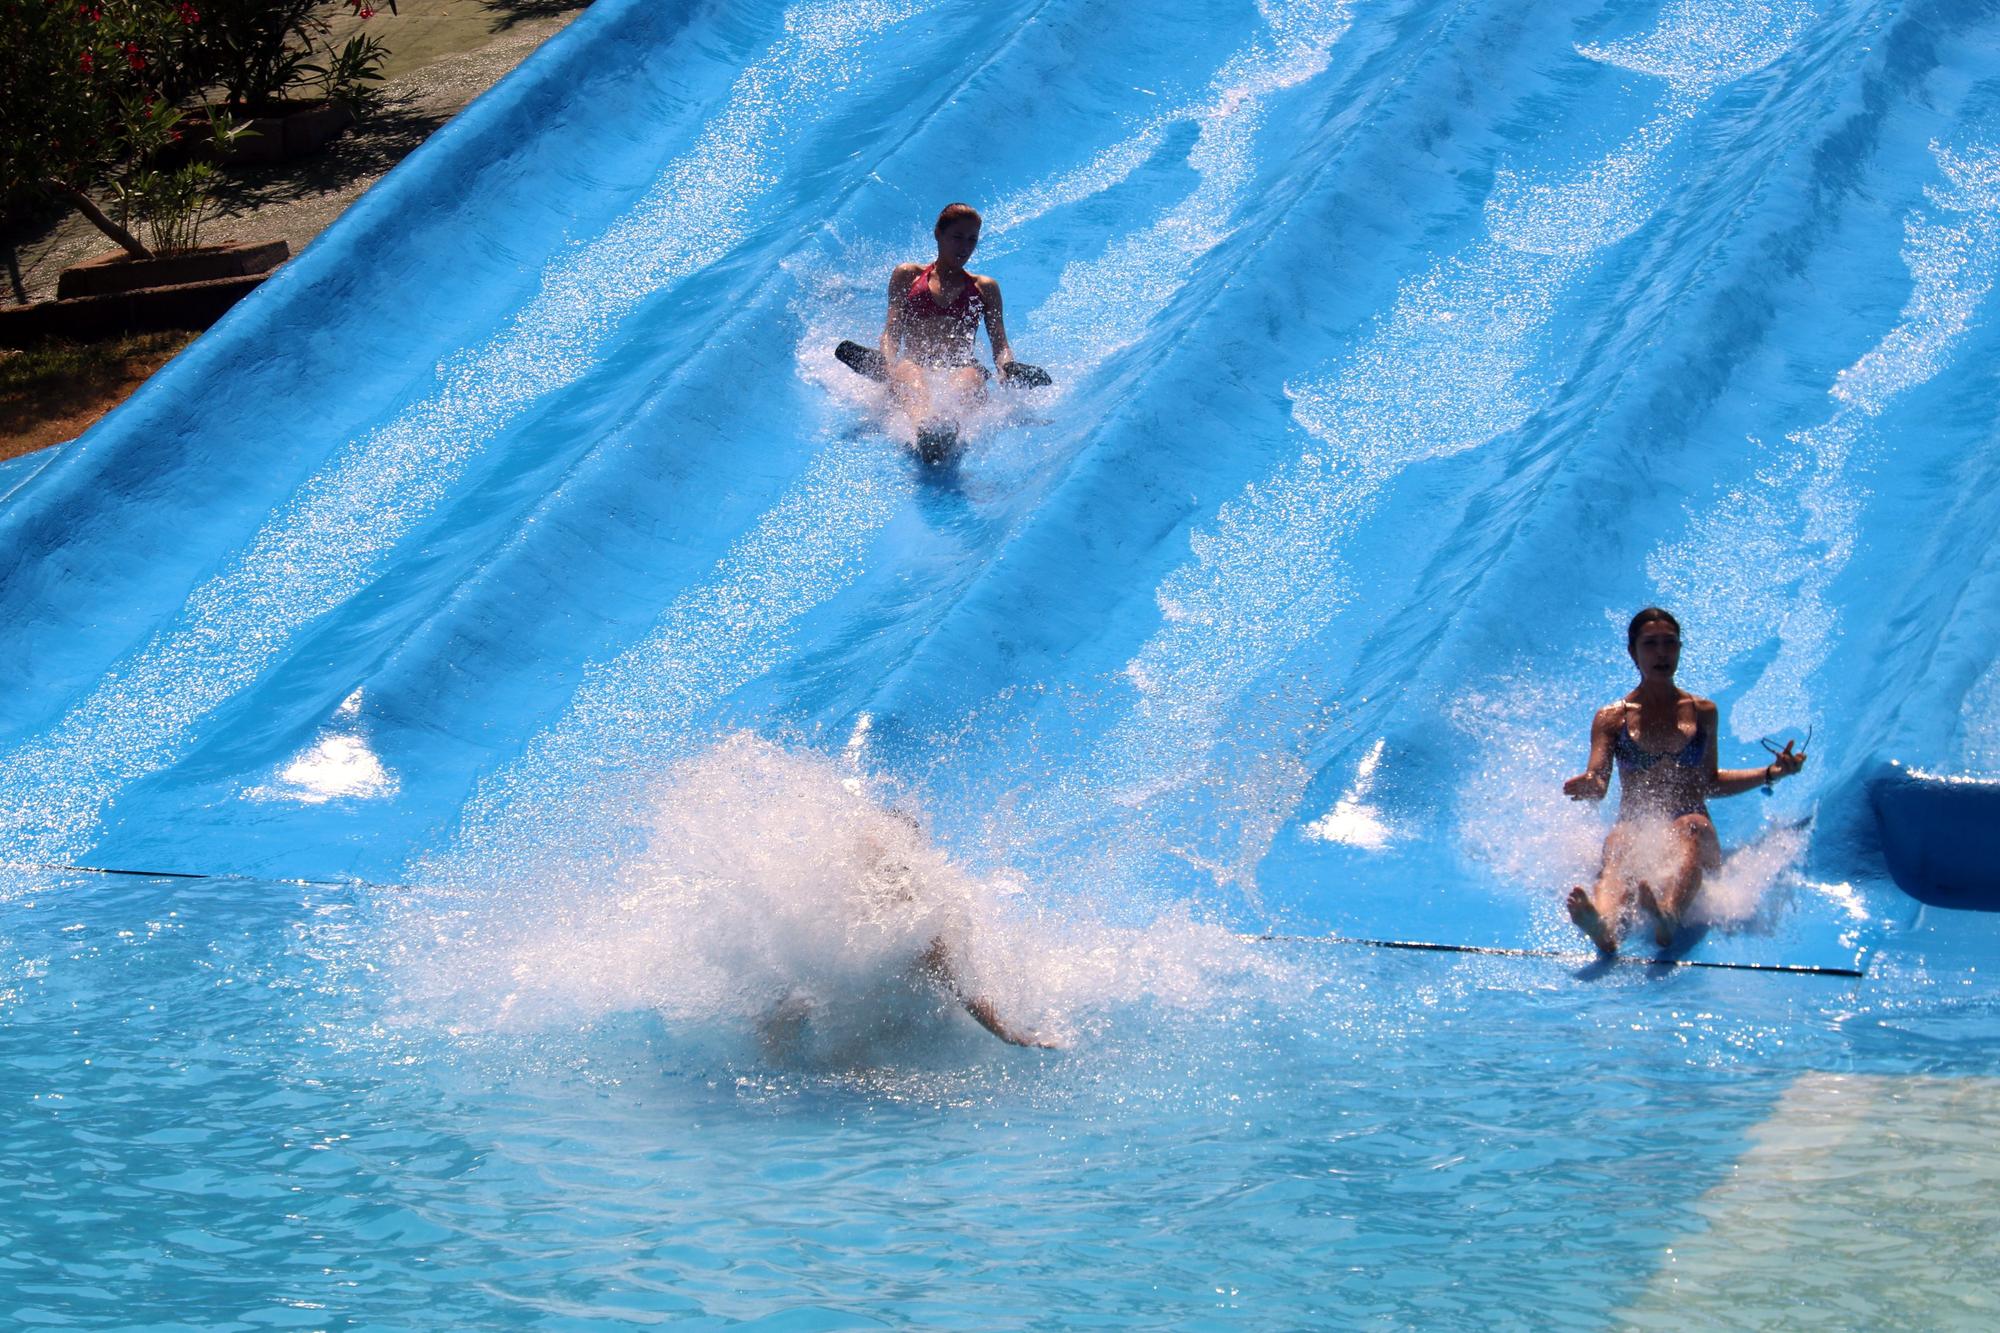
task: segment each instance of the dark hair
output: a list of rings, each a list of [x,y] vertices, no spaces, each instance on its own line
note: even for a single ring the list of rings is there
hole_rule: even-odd
[[[970,217],[974,222],[982,222],[981,215],[971,205],[961,202],[954,202],[947,205],[940,213],[934,226],[934,235],[941,233],[947,226],[961,219]]]
[[[1672,626],[1677,636],[1683,632],[1678,621],[1668,610],[1655,606],[1647,606],[1638,611],[1631,619],[1628,625],[1628,653],[1636,651],[1636,643],[1643,626],[1649,622],[1662,621]]]

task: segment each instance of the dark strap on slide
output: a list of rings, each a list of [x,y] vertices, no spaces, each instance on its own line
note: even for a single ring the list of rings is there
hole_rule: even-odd
[[[1266,933],[1241,938],[1267,942],[1361,946],[1381,949],[1577,961],[1580,952],[1535,948],[1516,948],[1361,938],[1330,935],[1319,936]],[[1623,954],[1590,960],[1592,968],[1619,964],[1633,964],[1658,968],[1697,968],[1856,978],[1866,975],[1860,968],[1829,965],[1739,962],[1662,956],[1648,958]]]

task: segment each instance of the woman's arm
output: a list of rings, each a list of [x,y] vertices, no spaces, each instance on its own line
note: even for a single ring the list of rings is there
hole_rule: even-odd
[[[1003,1019],[988,998],[968,994],[963,987],[953,966],[949,947],[942,936],[934,938],[919,964],[926,975],[953,997],[970,1016],[994,1036],[1012,1045],[1052,1050],[1061,1049],[1059,1044],[1031,1032],[1015,1028]]]
[[[984,322],[992,346],[995,368],[1003,380],[1007,377],[1006,367],[1015,360],[1004,327],[1003,303],[999,285],[993,278],[978,279],[980,294],[985,313]]]
[[[1623,709],[1615,704],[1600,710],[1593,720],[1589,760],[1585,772],[1566,781],[1563,788],[1565,794],[1575,800],[1600,800],[1608,792],[1612,763],[1614,727],[1622,724]]]
[[[1721,770],[1718,765],[1719,708],[1705,699],[1697,704],[1707,735],[1707,750],[1705,758],[1708,794],[1719,797],[1728,797],[1766,786],[1780,778],[1796,773],[1803,766],[1806,757],[1803,752],[1795,753],[1791,741],[1763,768]]]
[[[921,267],[908,263],[897,265],[892,271],[888,286],[888,304],[884,328],[878,345],[886,365],[894,365],[900,358],[901,330],[903,307],[900,299]]]

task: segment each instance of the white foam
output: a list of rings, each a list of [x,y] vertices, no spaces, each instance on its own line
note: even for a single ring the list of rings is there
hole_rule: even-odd
[[[1371,799],[1380,763],[1386,747],[1386,739],[1378,738],[1358,763],[1354,778],[1332,808],[1319,818],[1304,826],[1301,833],[1308,838],[1342,844],[1369,851],[1384,851],[1396,837],[1396,832],[1386,820],[1382,811]]]
[[[1587,756],[1587,734],[1552,721],[1590,715],[1592,704],[1573,683],[1522,677],[1499,680],[1490,691],[1473,691],[1453,701],[1447,716],[1475,755],[1464,764],[1465,780],[1458,790],[1454,822],[1465,858],[1488,868],[1496,880],[1548,905],[1544,924],[1551,938],[1572,939],[1574,930],[1560,914],[1560,900],[1569,885],[1589,882],[1595,875],[1604,835],[1604,821],[1596,804],[1571,800],[1561,791],[1562,778],[1582,770]]]
[[[393,798],[401,783],[383,763],[370,744],[362,718],[363,691],[357,688],[344,700],[314,742],[280,768],[273,782],[246,789],[245,799],[320,804],[336,799],[364,800]]]
[[[1702,99],[1718,88],[1764,68],[1777,59],[1817,15],[1805,0],[1671,0],[1661,8],[1655,27],[1643,36],[1577,47],[1586,58],[1663,79],[1683,98]]]
[[[1579,938],[1562,905],[1568,887],[1595,881],[1608,824],[1602,803],[1572,801],[1561,791],[1563,777],[1583,770],[1589,741],[1584,729],[1560,729],[1550,719],[1579,717],[1591,711],[1590,702],[1567,680],[1520,677],[1499,681],[1491,692],[1470,692],[1452,703],[1450,718],[1476,756],[1456,802],[1462,853],[1537,905],[1537,933],[1542,943],[1559,948],[1575,944]],[[1787,903],[1808,838],[1802,828],[1770,826],[1740,847],[1729,849],[1720,869],[1705,875],[1688,918],[1691,923],[1732,931],[1766,931]],[[1658,881],[1678,853],[1679,843],[1662,826],[1637,828],[1631,864],[1638,876]]]
[[[1688,918],[1692,923],[1726,930],[1768,932],[1788,905],[1797,883],[1792,873],[1807,849],[1808,837],[1802,828],[1772,827],[1742,846],[1731,850],[1720,869],[1705,876]],[[1850,890],[1846,896],[1822,890],[1822,896],[1831,897],[1853,919],[1866,920],[1866,913]]]

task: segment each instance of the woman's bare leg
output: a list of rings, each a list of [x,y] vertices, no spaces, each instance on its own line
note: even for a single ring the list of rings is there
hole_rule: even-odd
[[[986,377],[980,368],[967,366],[957,369],[951,375],[950,382],[961,403],[969,408],[983,403],[986,397]]]
[[[906,361],[892,362],[888,369],[890,390],[893,398],[915,424],[920,425],[928,420],[931,408],[929,391],[923,375],[918,368]]]
[[[1618,924],[1624,910],[1628,883],[1623,864],[1630,845],[1630,832],[1622,827],[1614,827],[1606,838],[1599,875],[1593,887],[1587,890],[1580,885],[1573,888],[1566,901],[1566,908],[1571,919],[1604,955],[1615,955],[1619,947]]]
[[[1674,821],[1670,836],[1674,839],[1672,866],[1656,895],[1648,886],[1642,886],[1642,906],[1655,917],[1655,940],[1663,949],[1670,946],[1701,885],[1705,862],[1710,860],[1708,844],[1714,841],[1713,827],[1705,815],[1689,813]]]

